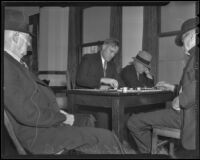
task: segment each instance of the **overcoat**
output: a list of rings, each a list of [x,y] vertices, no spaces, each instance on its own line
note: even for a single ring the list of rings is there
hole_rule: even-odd
[[[183,71],[183,73],[179,86],[179,90],[182,86],[182,91],[179,95],[179,100],[180,106],[183,111],[183,118],[182,116],[183,123],[181,129],[182,132],[181,133],[182,144],[184,148],[189,149],[191,150],[196,148],[196,146],[195,144],[197,139],[196,138],[196,132],[197,124],[196,126],[197,118],[197,108],[195,108],[200,106],[197,106],[195,98],[196,98],[196,87],[195,70],[195,66],[194,68],[195,62],[195,55],[199,54],[197,49],[199,49],[197,47],[193,47],[189,52],[190,54],[190,58],[187,63]]]
[[[24,67],[16,60],[11,56],[8,53],[4,52],[4,102],[5,110],[7,111],[9,119],[10,119],[16,135],[23,147],[27,150],[33,154],[53,154],[58,152],[65,148],[68,150],[76,148],[82,146],[105,146],[110,149],[103,151],[112,153],[117,146],[116,138],[111,132],[106,130],[88,127],[77,127],[64,124],[63,123],[66,119],[64,114],[60,113],[59,108],[57,104],[55,95],[49,87],[26,68]]]

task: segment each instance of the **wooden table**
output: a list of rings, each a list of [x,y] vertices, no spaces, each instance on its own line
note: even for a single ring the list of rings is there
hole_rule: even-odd
[[[105,91],[94,89],[72,89],[74,90],[69,90],[67,91],[68,99],[68,104],[69,110],[71,113],[75,113],[75,110],[78,104],[79,107],[86,105],[86,106],[110,108],[112,111],[112,129],[119,138],[121,142],[123,140],[123,136],[124,120],[123,122],[125,108],[130,107],[134,107],[142,105],[147,105],[147,106],[151,104],[164,103],[173,99],[173,93],[168,91],[161,91],[155,92],[151,91],[145,92],[140,91],[136,92],[124,93],[121,91]]]

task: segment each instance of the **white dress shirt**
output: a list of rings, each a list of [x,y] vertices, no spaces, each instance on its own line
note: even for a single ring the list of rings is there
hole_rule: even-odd
[[[4,50],[11,56],[16,60],[27,68],[28,68],[27,64],[25,62],[21,61],[21,59],[10,51],[9,50],[5,48]]]

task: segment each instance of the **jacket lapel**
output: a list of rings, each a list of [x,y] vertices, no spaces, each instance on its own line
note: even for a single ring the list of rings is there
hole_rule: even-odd
[[[32,78],[39,84],[44,86],[49,87],[48,85],[41,80],[34,74],[31,72],[29,72]]]
[[[189,64],[190,64],[190,60],[191,62],[194,55],[195,57],[194,53],[195,55],[195,51],[196,47],[194,47],[188,52],[190,53],[190,57],[185,66],[183,70],[183,72],[180,82],[179,81],[178,92],[180,90],[184,80],[185,74],[187,73]]]
[[[5,56],[7,57],[16,65],[22,70],[24,71],[22,72],[25,72],[28,77],[28,75],[32,77],[30,78],[32,78],[39,84],[44,85],[42,86],[47,86],[48,88],[48,85],[42,81],[37,77],[30,71],[21,64],[10,55],[6,52],[4,52]]]

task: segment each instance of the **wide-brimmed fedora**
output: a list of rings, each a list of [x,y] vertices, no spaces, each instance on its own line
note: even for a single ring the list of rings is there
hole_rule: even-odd
[[[12,9],[5,9],[5,17],[4,30],[10,30],[17,31],[30,34],[32,36],[34,36],[29,30],[28,24],[26,23],[24,14],[21,11]]]
[[[151,65],[152,55],[146,51],[142,50],[144,51],[139,51],[136,57],[132,57],[134,60],[142,64],[148,68],[151,68]]]
[[[178,46],[183,46],[182,37],[182,35],[190,30],[195,29],[193,28],[197,28],[198,20],[197,16],[196,18],[192,18],[187,20],[182,24],[180,32],[178,33],[175,39],[175,44]]]

